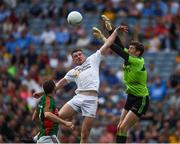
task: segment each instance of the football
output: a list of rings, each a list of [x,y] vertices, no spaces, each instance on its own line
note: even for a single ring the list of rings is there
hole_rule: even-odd
[[[82,22],[83,18],[81,13],[77,11],[73,11],[69,13],[67,19],[67,20],[69,24],[74,26],[78,25]]]

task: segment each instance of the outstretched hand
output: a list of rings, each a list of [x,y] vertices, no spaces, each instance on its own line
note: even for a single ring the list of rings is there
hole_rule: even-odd
[[[94,37],[99,38],[97,39],[101,39],[102,33],[98,28],[94,27],[93,26],[92,30]]]
[[[33,97],[38,99],[39,98],[42,96],[42,92],[34,92],[33,95]]]
[[[97,29],[99,28],[93,27],[92,30],[94,37],[95,37],[103,41],[107,40],[106,39],[104,35],[102,34],[101,30]]]
[[[121,25],[117,27],[116,30],[117,32],[121,31],[122,32],[128,32],[128,26],[125,26]]]

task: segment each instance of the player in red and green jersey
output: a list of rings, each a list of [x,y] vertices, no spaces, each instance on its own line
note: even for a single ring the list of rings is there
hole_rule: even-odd
[[[54,81],[50,80],[43,82],[44,95],[41,98],[40,102],[38,104],[35,115],[38,116],[40,123],[40,134],[39,132],[37,143],[59,143],[58,138],[57,140],[58,126],[60,124],[64,124],[64,125],[73,129],[74,126],[72,122],[69,122],[62,119],[58,117],[58,109],[57,109],[55,101],[53,97],[53,93],[55,92],[55,85]]]
[[[123,67],[123,71],[124,73],[123,78],[126,88],[126,92],[128,95],[126,103],[123,110],[121,114],[119,123],[117,127],[117,131],[116,142],[119,143],[124,143],[126,142],[127,134],[128,130],[132,127],[147,110],[149,103],[149,94],[147,86],[147,72],[144,66],[144,58],[141,57],[144,51],[144,47],[141,43],[136,41],[132,41],[129,45],[129,49],[124,48],[124,47],[121,42],[117,36],[117,32],[122,31],[127,32],[128,28],[127,26],[120,26],[113,31],[112,28],[111,24],[109,20],[106,16],[103,15],[102,18],[104,20],[106,28],[111,35],[107,40],[105,37],[99,29],[95,28],[93,28],[93,34],[98,38],[99,38],[105,42],[103,46],[100,48],[110,48],[125,60]]]

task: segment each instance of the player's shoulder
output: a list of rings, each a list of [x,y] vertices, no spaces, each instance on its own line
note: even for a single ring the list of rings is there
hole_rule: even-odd
[[[101,54],[100,50],[98,50],[96,51],[90,55],[87,59],[95,57],[101,55]]]
[[[37,105],[41,105],[46,99],[46,98],[45,94],[43,94],[40,99]]]
[[[143,62],[144,62],[144,58],[143,57],[139,57],[139,60]]]
[[[76,67],[68,71],[67,75],[73,78],[74,77],[75,77],[80,73],[78,72],[82,69],[81,68],[80,66],[76,66]]]
[[[131,55],[129,55],[129,57],[134,59],[135,60],[140,61],[144,61],[144,58],[143,57],[139,57]]]
[[[70,70],[71,72],[72,70],[72,72],[77,70],[81,68],[81,66],[79,65],[75,67]]]
[[[144,58],[142,57],[129,56],[128,62],[133,63],[139,63],[144,64]]]
[[[142,57],[136,57],[136,59],[135,60],[141,63],[144,63],[144,58]]]
[[[78,66],[75,67],[71,69],[67,72],[68,76],[70,74],[73,74],[77,69],[78,71]]]

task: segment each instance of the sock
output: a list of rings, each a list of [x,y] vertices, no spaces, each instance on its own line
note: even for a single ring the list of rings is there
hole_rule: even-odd
[[[116,139],[116,143],[126,143],[127,135],[127,133],[125,132],[121,132],[117,133]]]

